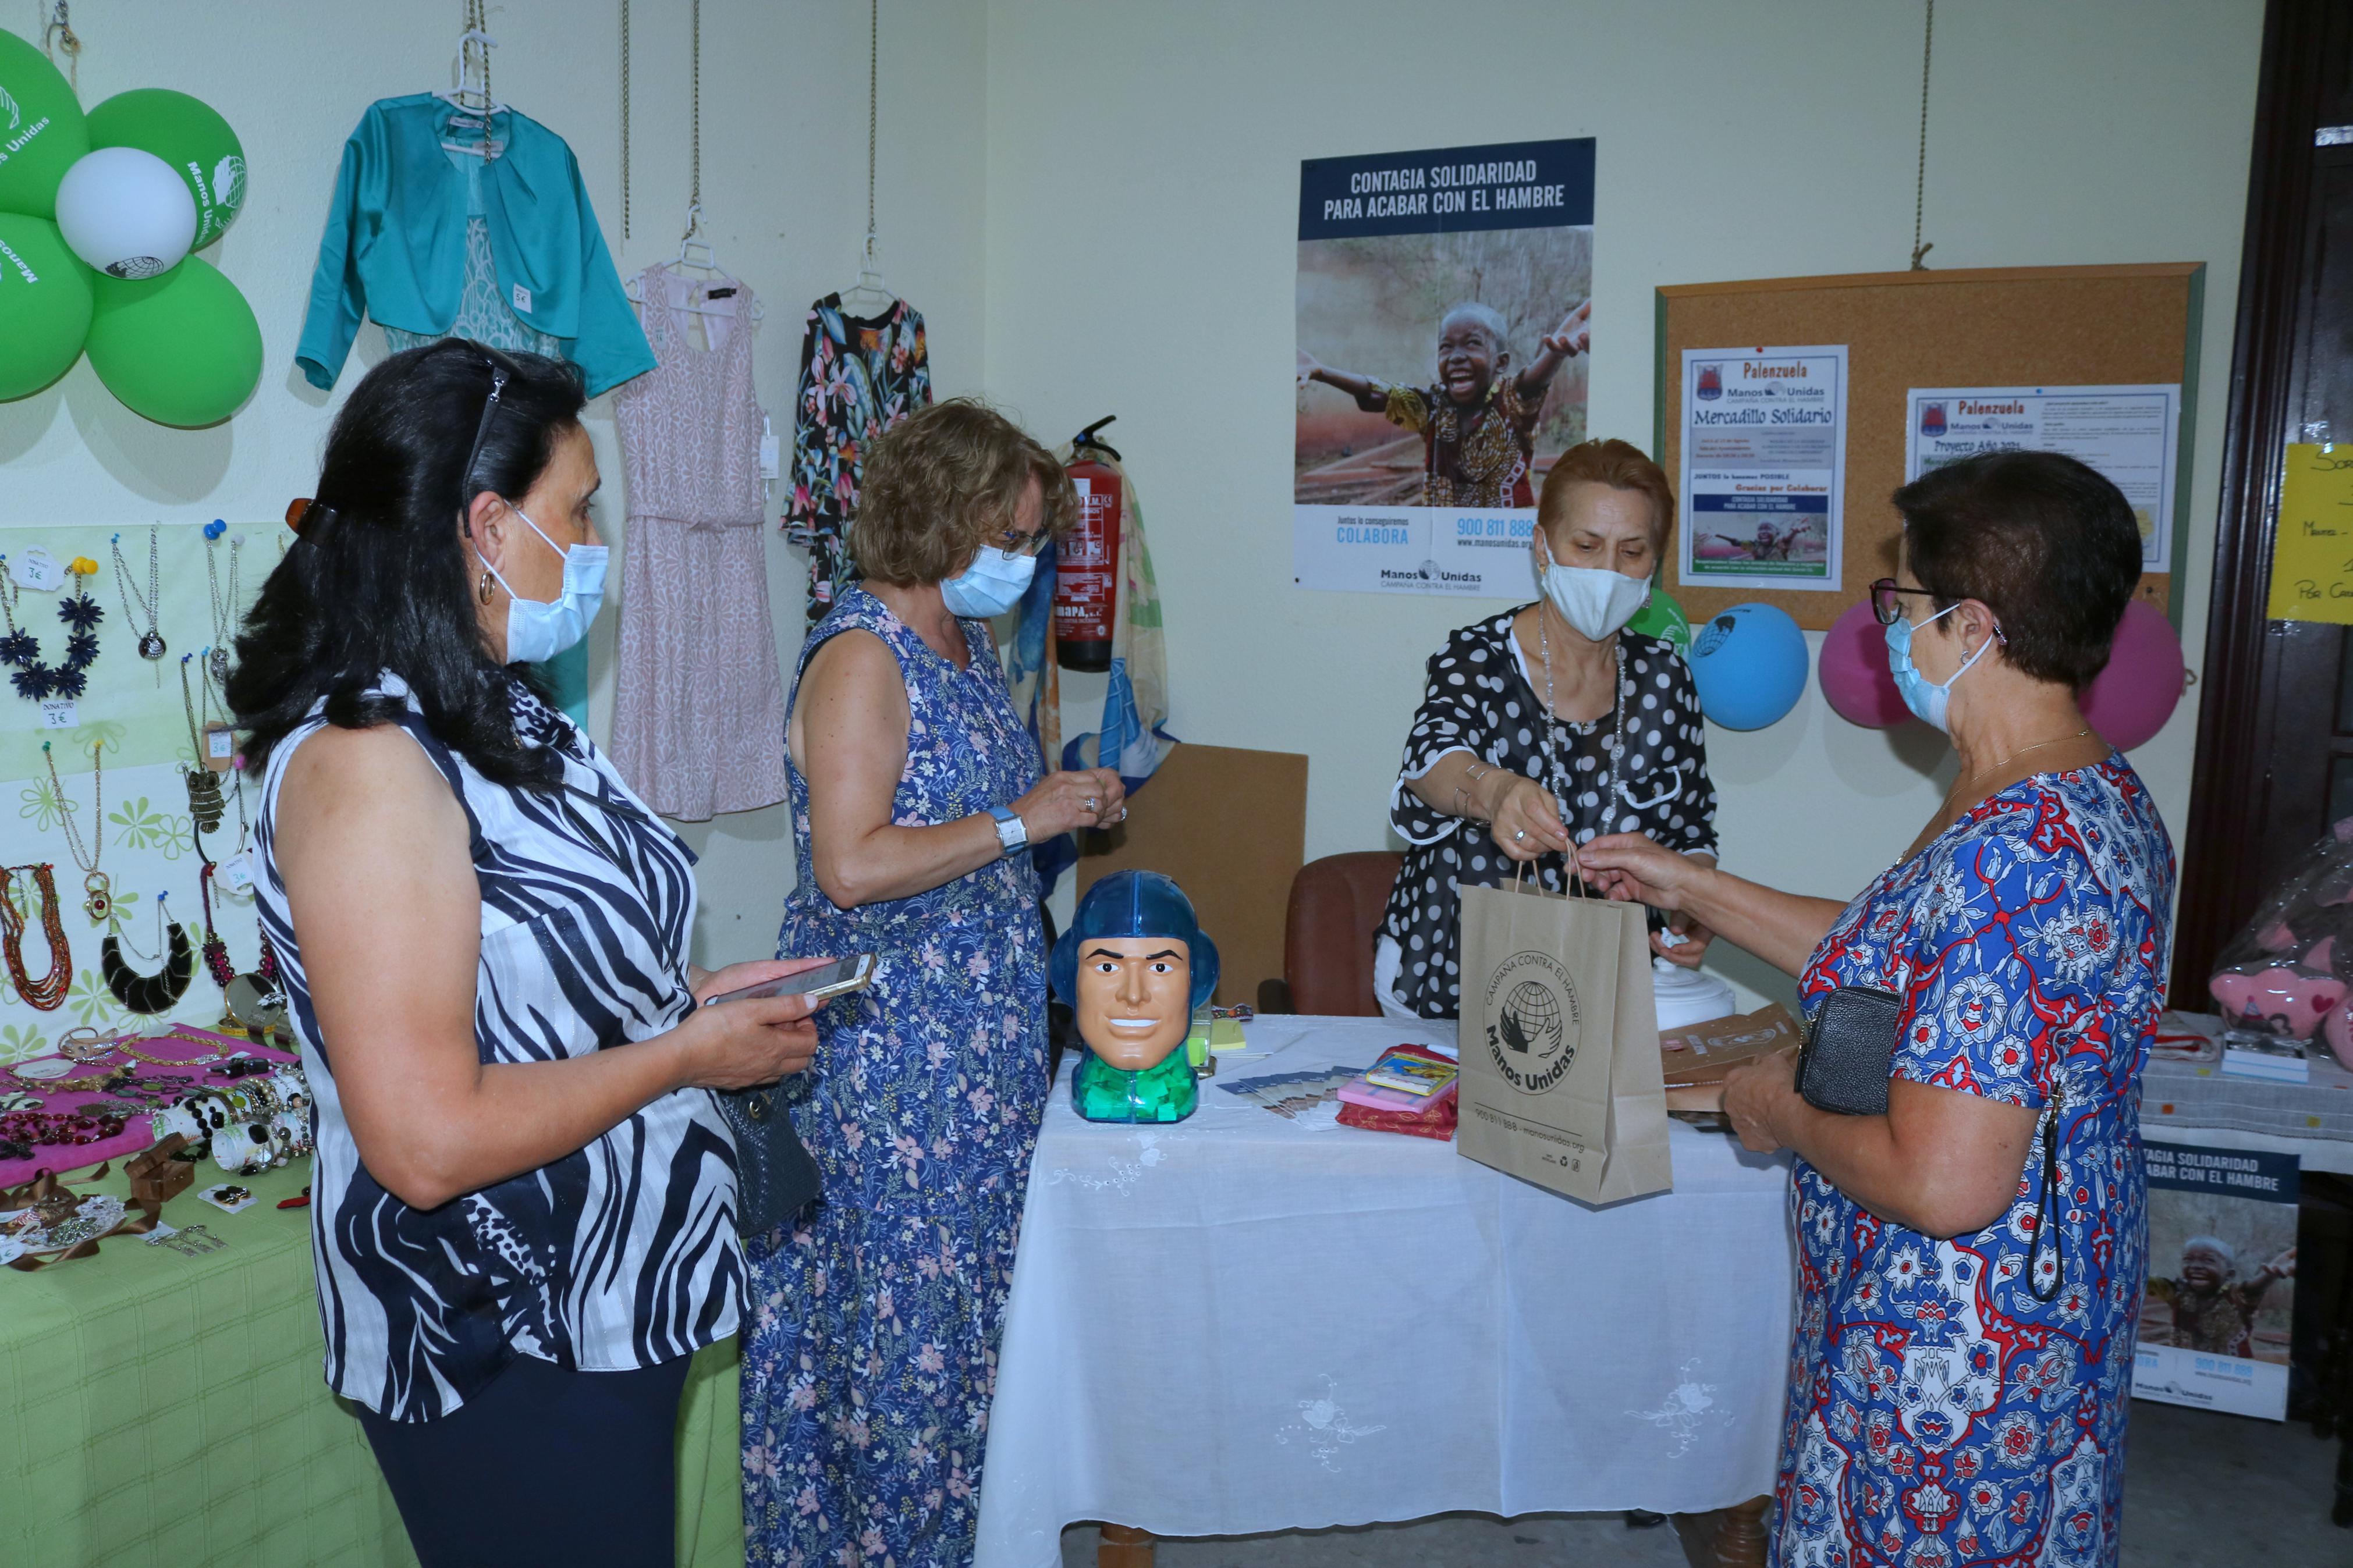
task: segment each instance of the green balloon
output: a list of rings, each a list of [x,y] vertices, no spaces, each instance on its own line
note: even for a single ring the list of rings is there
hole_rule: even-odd
[[[25,215],[0,214],[0,402],[25,397],[47,386],[70,369],[79,356],[92,320],[94,274],[70,252],[55,223]]]
[[[85,119],[70,85],[37,47],[13,34],[0,31],[0,211],[54,219],[56,191],[69,166],[91,149]]]
[[[154,154],[181,175],[195,202],[200,220],[191,250],[203,248],[220,238],[239,212],[246,194],[246,163],[239,140],[221,114],[191,95],[165,89],[139,89],[117,94],[88,111],[88,125],[91,148],[131,147]]]
[[[1690,624],[1683,609],[1662,588],[1654,584],[1650,598],[1628,625],[1636,633],[1665,640],[1683,652],[1688,653],[1692,641]]]
[[[257,386],[264,361],[262,339],[254,313],[237,287],[207,262],[192,255],[167,272],[152,279],[127,280],[90,274],[97,290],[95,310],[86,346],[93,367],[111,393],[142,416],[166,426],[194,427],[216,424],[233,415]]]

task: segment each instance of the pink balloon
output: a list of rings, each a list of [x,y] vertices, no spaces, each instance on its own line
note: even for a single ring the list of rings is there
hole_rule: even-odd
[[[2184,690],[2185,666],[2179,638],[2163,613],[2147,601],[2136,598],[2129,604],[2116,632],[2110,662],[2084,690],[2080,702],[2082,711],[2100,735],[2120,751],[2131,751],[2148,742],[2164,727]]]
[[[1889,666],[1883,628],[1878,624],[1867,600],[1850,606],[1826,636],[1819,656],[1819,680],[1825,698],[1837,714],[1858,726],[1883,729],[1899,724],[1910,716],[1895,686]]]

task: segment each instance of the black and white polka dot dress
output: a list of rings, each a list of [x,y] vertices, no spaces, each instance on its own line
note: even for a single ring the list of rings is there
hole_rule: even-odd
[[[1459,1013],[1458,885],[1494,886],[1513,877],[1514,864],[1496,848],[1486,823],[1433,809],[1407,788],[1450,752],[1469,752],[1484,763],[1542,781],[1547,772],[1541,724],[1551,724],[1559,773],[1552,786],[1577,843],[1607,832],[1639,831],[1676,850],[1715,853],[1716,795],[1705,766],[1704,728],[1688,667],[1678,651],[1663,640],[1622,631],[1619,639],[1620,704],[1627,727],[1613,803],[1606,805],[1617,712],[1581,724],[1559,721],[1546,712],[1539,689],[1543,678],[1513,645],[1514,610],[1452,632],[1445,647],[1429,660],[1425,695],[1413,722],[1391,805],[1391,825],[1409,846],[1380,929],[1401,951],[1396,996],[1424,1017],[1453,1017]],[[1566,857],[1549,854],[1535,863],[1534,870],[1547,889],[1565,890]]]

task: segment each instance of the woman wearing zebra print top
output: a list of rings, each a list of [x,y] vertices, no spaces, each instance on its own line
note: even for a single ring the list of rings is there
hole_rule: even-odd
[[[356,1404],[422,1563],[668,1562],[676,1409],[691,1352],[737,1331],[743,1294],[734,1151],[710,1090],[765,1083],[807,1066],[816,1041],[802,998],[697,1005],[706,997],[807,965],[763,961],[704,974],[686,963],[695,904],[691,854],[630,792],[598,752],[509,668],[575,642],[594,615],[603,552],[588,509],[598,480],[572,366],[450,340],[388,358],[358,386],[333,426],[315,500],[246,623],[228,690],[261,791],[259,901],[317,1103],[313,1233],[329,1384]]]

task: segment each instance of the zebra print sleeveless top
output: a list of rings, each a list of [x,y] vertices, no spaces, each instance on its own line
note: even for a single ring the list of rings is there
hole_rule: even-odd
[[[260,921],[279,956],[291,1024],[312,1086],[317,1151],[311,1215],[330,1386],[392,1420],[426,1420],[453,1413],[519,1353],[596,1372],[639,1368],[681,1356],[737,1331],[745,1270],[735,1227],[737,1181],[733,1144],[709,1090],[684,1089],[656,1100],[578,1152],[427,1211],[411,1207],[383,1189],[361,1163],[336,1093],[333,1043],[322,1037],[272,843],[278,795],[290,758],[326,721],[316,713],[272,753],[257,824]],[[692,1006],[686,957],[696,902],[692,853],[635,797],[594,745],[518,682],[513,691],[519,734],[561,756],[567,789],[549,795],[492,784],[433,736],[404,682],[387,673],[381,690],[409,700],[402,724],[448,780],[465,810],[481,901],[475,1032],[482,1063],[523,1063],[582,1056],[662,1033]]]

